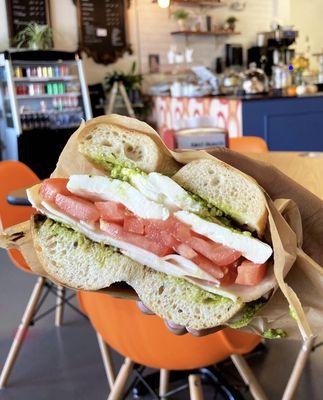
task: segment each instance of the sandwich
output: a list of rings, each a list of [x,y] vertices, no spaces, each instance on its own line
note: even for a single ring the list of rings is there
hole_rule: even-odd
[[[55,176],[27,190],[28,198],[37,212],[32,219],[32,237],[37,256],[48,275],[63,285],[82,290],[98,290],[111,287],[123,282],[130,286],[147,307],[163,318],[194,329],[204,329],[228,323],[238,328],[247,324],[277,284],[273,269],[273,252],[268,233],[268,215],[266,199],[263,191],[253,179],[213,157],[196,158],[184,165],[177,162],[162,146],[156,133],[145,124],[125,117],[100,117],[87,122],[77,133],[78,153],[74,159],[84,159],[84,165],[92,165],[91,169],[66,176],[57,169]]]

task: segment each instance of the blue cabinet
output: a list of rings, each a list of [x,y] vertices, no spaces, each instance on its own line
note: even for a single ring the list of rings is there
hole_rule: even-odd
[[[270,150],[283,151],[323,151],[323,96],[318,96],[291,98],[293,97],[265,99],[242,100],[242,115],[243,135],[248,136],[259,136],[265,139]]]

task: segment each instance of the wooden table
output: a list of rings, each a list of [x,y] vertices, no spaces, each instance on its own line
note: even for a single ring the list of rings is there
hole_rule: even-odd
[[[269,153],[249,154],[248,157],[270,163],[294,180],[323,200],[323,152],[310,153],[292,152],[267,152]]]

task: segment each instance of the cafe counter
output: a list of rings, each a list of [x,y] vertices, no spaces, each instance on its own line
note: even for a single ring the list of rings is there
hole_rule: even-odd
[[[191,117],[207,116],[216,118],[218,127],[225,128],[229,133],[229,137],[250,136],[258,136],[263,138],[267,143],[270,150],[283,151],[323,151],[323,92],[311,95],[298,97],[294,96],[223,96],[187,97],[153,96],[153,118],[160,133],[166,130],[176,130],[178,121]]]

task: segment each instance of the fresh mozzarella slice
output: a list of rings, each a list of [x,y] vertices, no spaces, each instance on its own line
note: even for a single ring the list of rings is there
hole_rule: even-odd
[[[183,188],[170,178],[159,173],[153,172],[146,175],[134,173],[130,175],[130,182],[143,194],[149,199],[154,201],[159,202],[172,209],[181,209],[194,212],[200,212],[202,209],[201,205],[190,196]]]
[[[96,201],[101,201],[108,200],[121,203],[136,215],[145,219],[157,219],[166,220],[169,216],[169,211],[162,205],[148,199],[139,191],[128,183],[117,179],[112,179],[108,177],[83,175],[72,175],[69,180],[67,187],[69,191],[77,195]]]
[[[261,264],[266,262],[272,254],[272,249],[268,244],[264,243],[257,239],[231,230],[228,228],[205,220],[192,213],[185,211],[179,211],[174,213],[175,217],[184,223],[190,225],[193,231],[206,237],[217,243],[222,244],[230,248],[241,252],[244,257],[252,262]]]

